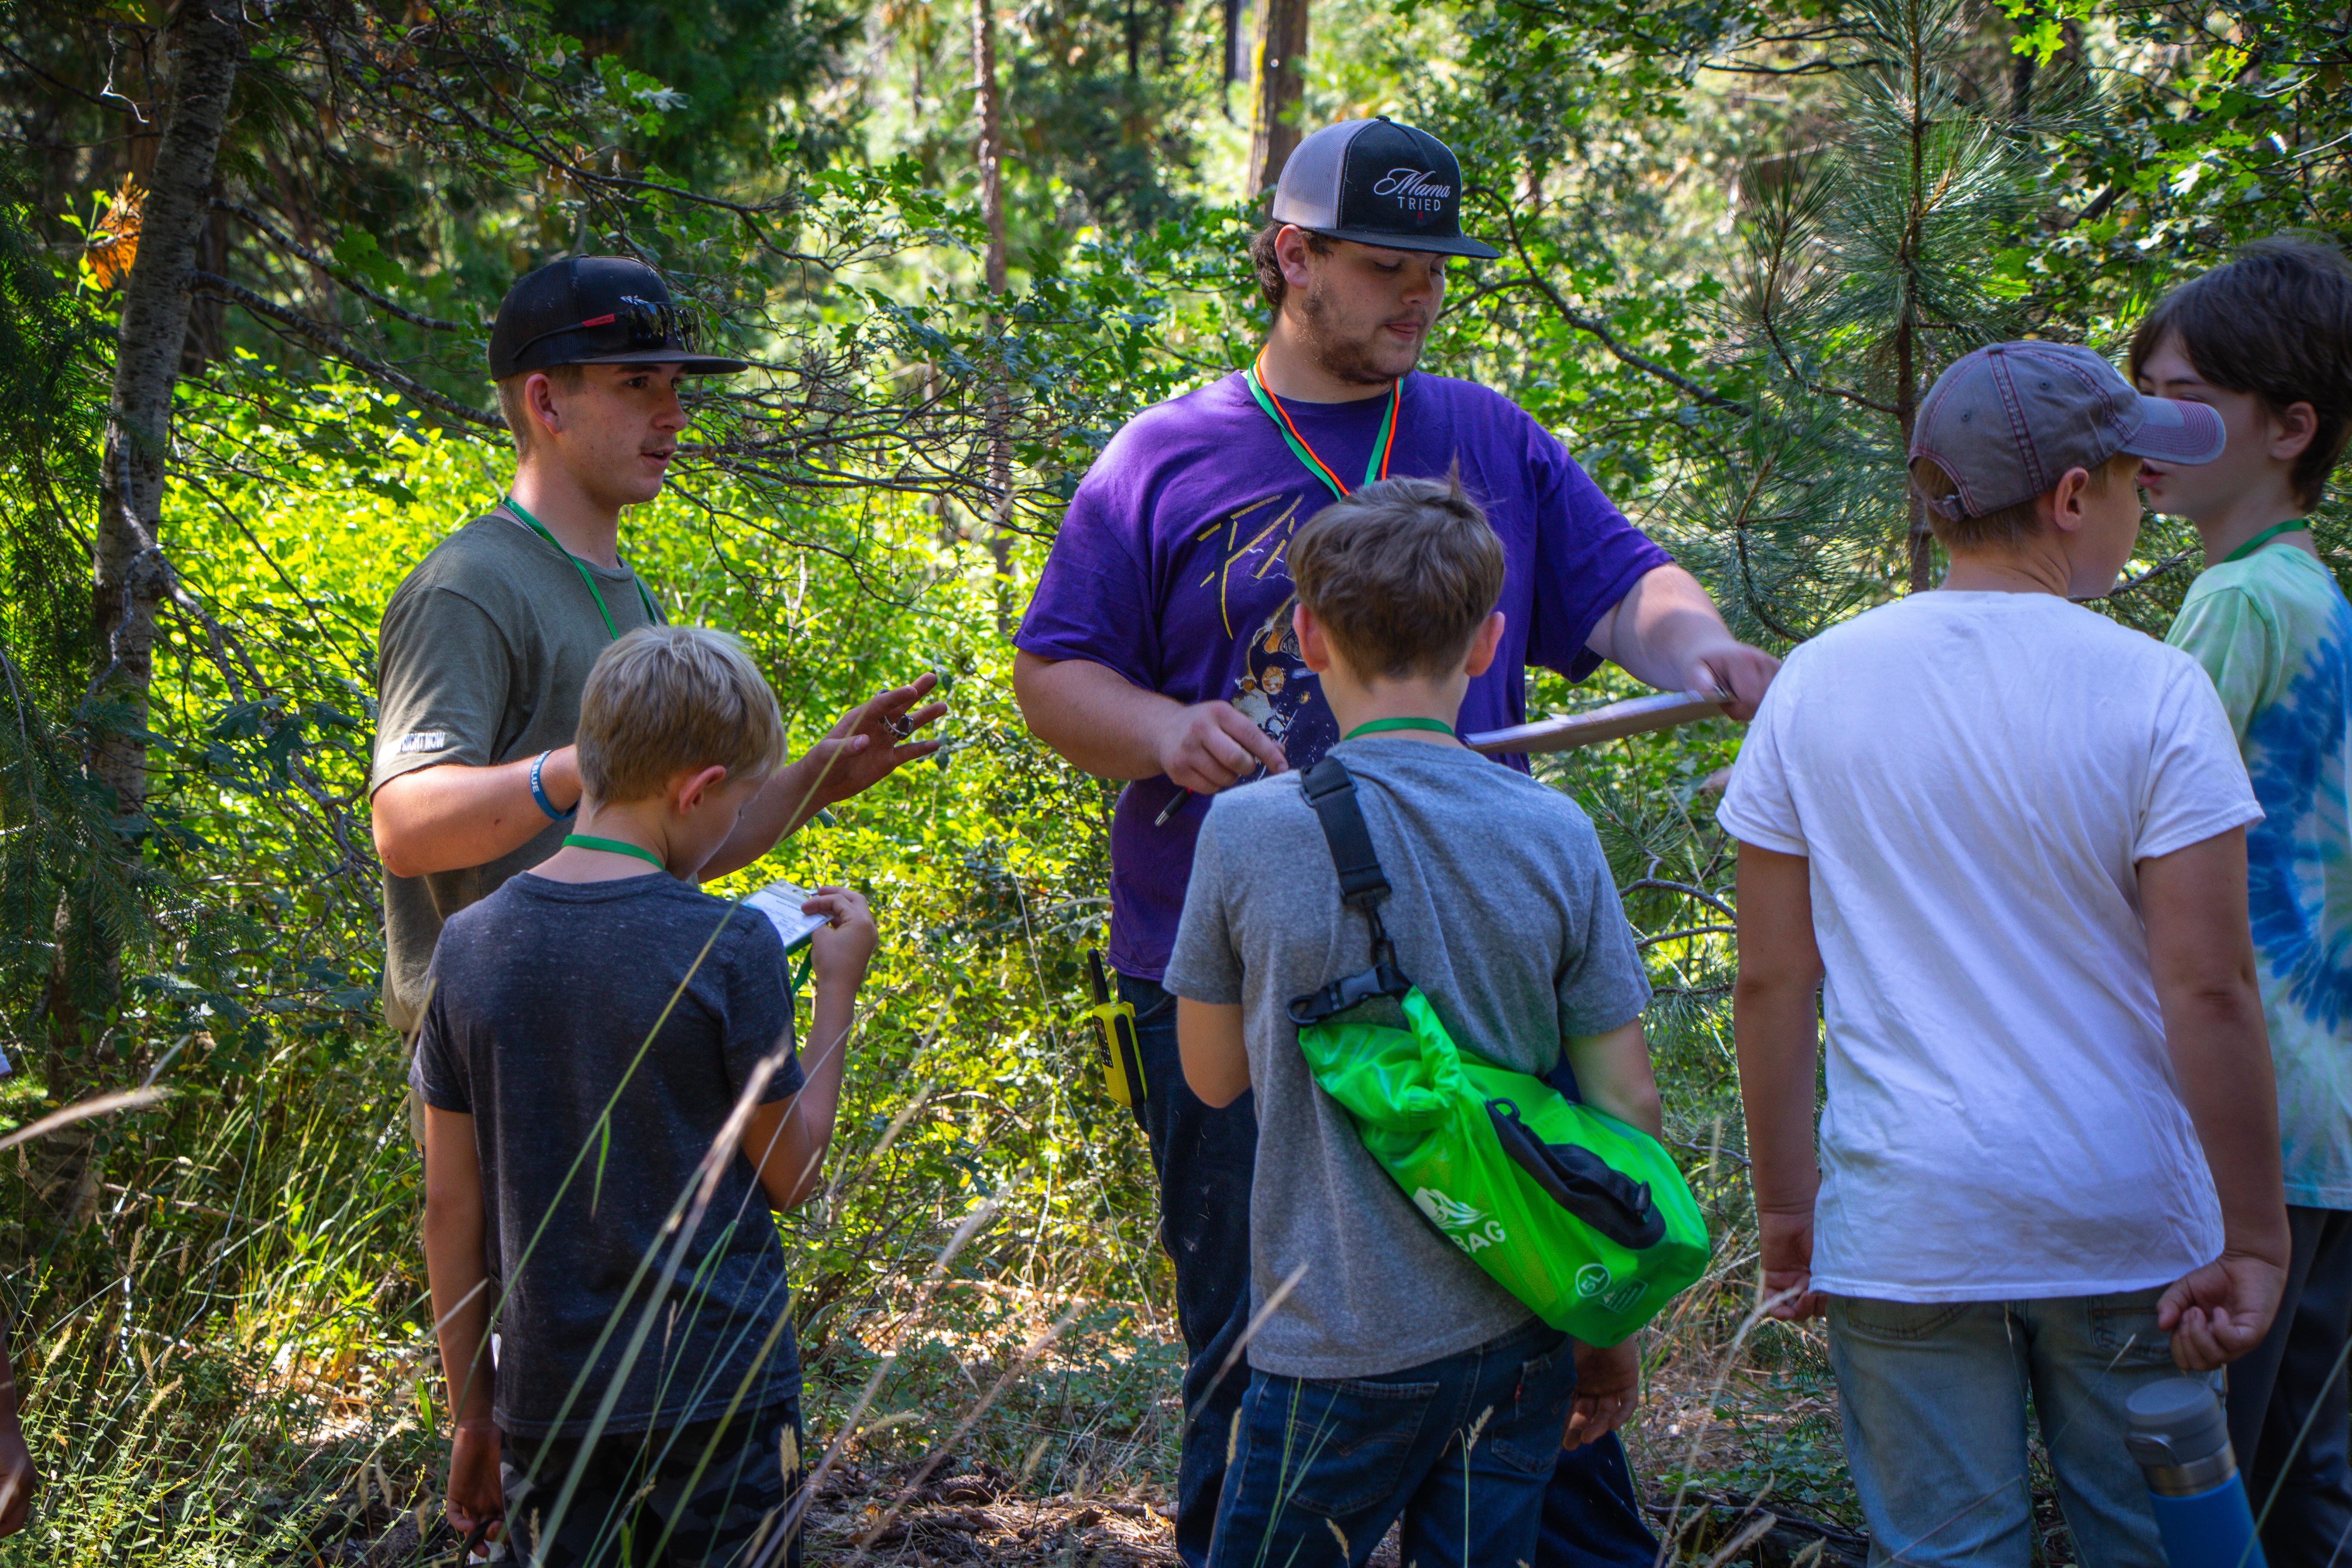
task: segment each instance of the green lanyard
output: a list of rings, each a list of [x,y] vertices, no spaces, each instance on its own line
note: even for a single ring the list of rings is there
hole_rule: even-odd
[[[562,842],[565,847],[576,847],[633,857],[647,862],[667,874],[669,870],[661,858],[646,848],[623,841],[579,834],[567,835]]]
[[[506,506],[531,530],[572,564],[593,598],[610,637],[617,640],[618,633],[605,600],[585,563],[569,551],[530,512],[509,495],[502,499]],[[649,622],[663,625],[663,620],[640,577],[632,576]]]
[[[2249,539],[2225,556],[2222,563],[2231,563],[2251,555],[2280,534],[2308,527],[2308,519],[2294,518],[2275,524]]]
[[[1352,729],[1340,738],[1343,742],[1362,735],[1396,731],[1426,731],[1454,738],[1456,732],[1454,726],[1433,718],[1404,716],[1371,721]]]
[[[1277,399],[1265,387],[1255,363],[1244,372],[1245,382],[1257,403],[1276,425],[1284,440],[1299,460],[1339,499],[1345,499],[1350,490],[1304,439]],[[1401,397],[1401,379],[1392,386],[1391,402],[1376,437],[1362,483],[1369,484],[1387,477]]]

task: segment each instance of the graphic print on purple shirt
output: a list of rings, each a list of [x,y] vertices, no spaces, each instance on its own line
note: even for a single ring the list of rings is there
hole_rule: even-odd
[[[1281,744],[1292,768],[1312,766],[1338,740],[1337,726],[1294,637],[1286,551],[1291,533],[1333,497],[1298,459],[1235,374],[1138,415],[1104,448],[1073,498],[1014,643],[1045,660],[1087,659],[1185,704],[1226,699]],[[1580,679],[1601,662],[1584,645],[1598,623],[1643,574],[1671,558],[1621,515],[1551,435],[1505,396],[1475,384],[1416,372],[1402,385],[1390,476],[1443,478],[1454,464],[1505,546],[1505,631],[1494,665],[1469,687],[1458,722],[1466,733],[1525,721],[1524,670],[1535,664]],[[1178,788],[1164,776],[1133,782],[1121,794],[1112,824],[1112,964],[1124,974],[1160,978],[1179,921],[1204,799],[1192,799],[1160,826],[1153,823]],[[1349,483],[1363,474],[1388,398],[1330,405],[1283,401],[1302,436]]]

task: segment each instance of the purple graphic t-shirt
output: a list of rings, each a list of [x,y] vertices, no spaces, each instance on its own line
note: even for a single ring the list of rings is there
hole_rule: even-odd
[[[1291,630],[1292,587],[1285,555],[1292,531],[1333,498],[1292,452],[1237,374],[1139,415],[1104,449],[1074,496],[1014,643],[1045,660],[1087,659],[1185,704],[1225,698],[1280,744],[1292,769],[1312,766],[1339,740],[1336,723]],[[1525,721],[1525,668],[1537,664],[1580,679],[1601,662],[1584,645],[1600,620],[1643,574],[1670,558],[1622,516],[1551,435],[1506,397],[1472,383],[1415,373],[1403,383],[1389,474],[1441,478],[1454,465],[1505,545],[1504,636],[1495,664],[1470,686],[1458,721],[1465,734]],[[1160,826],[1154,823],[1179,788],[1163,775],[1128,785],[1113,818],[1111,963],[1123,974],[1160,979],[1177,930],[1205,798],[1189,800]],[[1388,399],[1328,405],[1284,402],[1306,442],[1351,486],[1362,478]]]

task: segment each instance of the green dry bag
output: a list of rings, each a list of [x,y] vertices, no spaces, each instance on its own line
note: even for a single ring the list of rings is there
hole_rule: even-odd
[[[1303,793],[1318,816],[1339,878],[1343,905],[1362,910],[1370,928],[1373,965],[1289,1004],[1302,1049],[1316,1082],[1347,1110],[1366,1147],[1425,1217],[1487,1274],[1550,1325],[1596,1347],[1615,1344],[1641,1327],[1705,1271],[1711,1247],[1696,1203],[1666,1151],[1646,1133],[1563,1096],[1544,1079],[1498,1066],[1455,1044],[1423,994],[1402,974],[1376,910],[1391,889],[1371,847],[1351,777],[1339,759],[1328,757],[1302,776]],[[1404,1027],[1346,1017],[1374,996],[1400,1004]]]

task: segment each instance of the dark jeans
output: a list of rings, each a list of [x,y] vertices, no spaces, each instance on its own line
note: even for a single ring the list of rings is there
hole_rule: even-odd
[[[1532,1321],[1485,1345],[1391,1374],[1350,1380],[1306,1380],[1253,1372],[1219,1511],[1211,1567],[1359,1568],[1401,1518],[1401,1559],[1420,1568],[1517,1568],[1535,1552],[1546,1490],[1575,1380],[1572,1345],[1562,1332]]]
[[[1248,1209],[1256,1140],[1254,1103],[1248,1094],[1221,1110],[1205,1107],[1183,1082],[1176,1038],[1174,999],[1155,982],[1120,975],[1119,994],[1135,1008],[1139,1043],[1148,1086],[1147,1105],[1138,1117],[1147,1136],[1160,1190],[1160,1240],[1174,1267],[1179,1325],[1187,1347],[1187,1369],[1181,1385],[1184,1411],[1176,1504],[1176,1546],[1187,1568],[1204,1568],[1235,1423],[1251,1376],[1244,1357],[1235,1355],[1250,1314]],[[1650,1568],[1659,1546],[1643,1521],[1621,1442],[1613,1433],[1599,1442],[1559,1453],[1544,1506],[1542,1535],[1533,1568]]]
[[[2271,1568],[2352,1564],[2352,1462],[2347,1462],[2347,1343],[2352,1340],[2352,1213],[2291,1205],[2287,1208],[2293,1249],[2278,1315],[2261,1346],[2228,1368],[2228,1409],[2231,1439],[2257,1516],[2276,1490],[2260,1535]]]
[[[605,1435],[592,1446],[575,1438],[529,1438],[502,1434],[500,1458],[509,1559],[533,1568],[800,1568],[800,1521],[793,1520],[790,1541],[780,1539],[803,1477],[799,1400],[788,1398],[723,1423],[717,1418],[650,1432]],[[562,1514],[555,1514],[556,1500],[575,1473],[579,1483]]]

